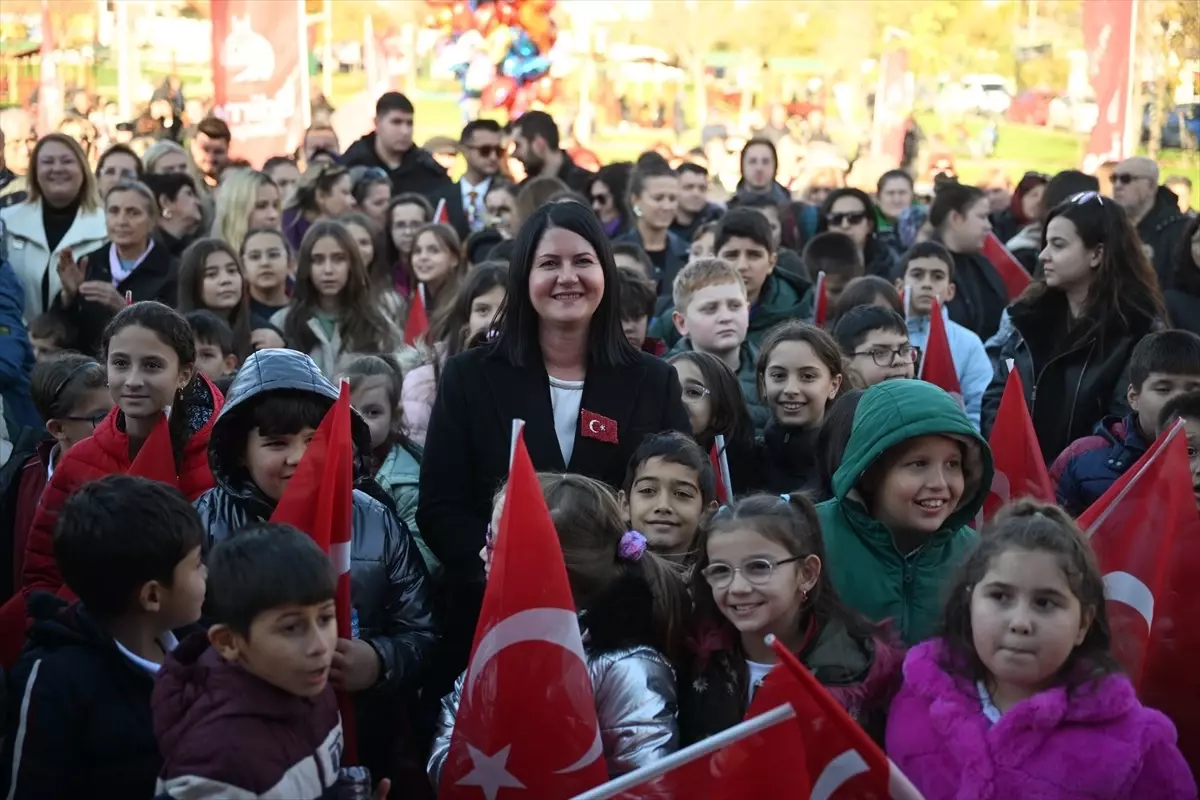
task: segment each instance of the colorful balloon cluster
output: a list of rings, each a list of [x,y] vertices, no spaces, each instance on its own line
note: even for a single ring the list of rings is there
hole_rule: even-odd
[[[528,109],[535,100],[544,104],[552,102],[558,92],[555,82],[549,75],[551,50],[557,38],[556,28],[549,15],[557,0],[427,0],[433,11],[428,22],[451,36],[456,55],[451,68],[458,77],[466,95],[479,97],[484,108],[497,109],[504,108],[514,117]]]

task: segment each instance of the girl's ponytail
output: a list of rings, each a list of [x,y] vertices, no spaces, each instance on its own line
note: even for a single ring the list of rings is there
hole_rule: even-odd
[[[654,629],[660,633],[661,639],[655,646],[673,663],[680,663],[685,654],[686,631],[691,603],[679,567],[648,550],[645,537],[637,531],[628,531],[620,539],[617,549],[617,558],[623,573],[634,575],[645,583],[653,598],[652,610]]]

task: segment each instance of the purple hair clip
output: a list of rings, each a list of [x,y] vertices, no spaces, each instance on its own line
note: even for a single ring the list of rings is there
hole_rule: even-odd
[[[619,542],[618,551],[618,556],[621,560],[630,561],[635,561],[639,560],[645,552],[647,545],[647,539],[639,532],[635,530],[631,530],[624,533]]]

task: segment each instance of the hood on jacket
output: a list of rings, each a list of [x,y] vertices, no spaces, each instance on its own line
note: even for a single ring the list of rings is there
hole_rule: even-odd
[[[1157,189],[1153,206],[1137,227],[1143,231],[1158,231],[1182,217],[1178,207],[1178,196],[1166,186],[1160,185]]]
[[[244,479],[245,470],[240,464],[245,442],[232,440],[238,427],[230,423],[246,412],[249,401],[269,392],[282,391],[307,392],[327,400],[330,407],[338,399],[339,391],[323,374],[308,354],[288,349],[267,349],[252,354],[237,372],[220,413],[212,429],[208,451],[209,465],[217,486],[237,497],[247,499],[253,497],[268,503],[251,481]],[[351,415],[351,429],[356,451],[356,469],[361,455],[370,451],[370,433],[365,421],[356,412]]]
[[[850,436],[840,465],[833,476],[832,485],[835,498],[843,502],[858,486],[863,475],[889,449],[909,439],[927,435],[944,435],[964,444],[964,491],[958,506],[943,525],[943,530],[953,530],[969,524],[981,509],[991,486],[993,474],[993,458],[988,444],[975,429],[956,400],[938,387],[923,381],[901,379],[886,381],[869,388],[863,395],[855,412]]]
[[[340,159],[341,163],[347,166],[369,165],[367,166],[382,166],[389,174],[393,171],[382,164],[375,150],[376,132],[370,132],[352,143]],[[446,170],[434,160],[433,156],[426,150],[414,144],[402,157],[398,169],[401,174],[424,170],[442,176],[446,176]]]
[[[182,738],[199,723],[212,724],[215,720],[244,717],[302,724],[322,700],[322,696],[303,698],[285,691],[249,673],[239,665],[225,660],[210,644],[206,632],[198,631],[183,641],[168,657],[157,677],[152,704],[154,731],[163,753],[173,753]]]
[[[65,599],[47,592],[34,592],[26,599],[27,613],[31,623],[27,635],[29,644],[39,647],[85,646],[103,648],[112,647],[112,637],[104,631],[81,603],[71,603]]]
[[[196,435],[207,430],[210,434],[225,405],[225,400],[220,391],[206,376],[198,373],[199,379],[191,381],[188,388],[187,406],[189,438],[184,448],[183,457],[184,464],[200,459],[209,445],[209,438]],[[130,462],[128,437],[124,415],[119,406],[114,405],[111,411],[96,428],[92,437],[99,448],[117,464]]]

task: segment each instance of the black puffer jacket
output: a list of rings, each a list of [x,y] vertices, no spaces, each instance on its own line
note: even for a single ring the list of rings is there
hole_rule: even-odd
[[[358,616],[360,637],[374,648],[382,661],[379,680],[360,703],[360,742],[373,741],[364,729],[371,728],[375,741],[390,739],[393,732],[380,731],[380,726],[394,725],[399,713],[382,713],[393,704],[377,701],[414,688],[429,665],[437,638],[429,577],[418,549],[406,526],[380,502],[355,489],[352,522],[351,569],[351,599]],[[234,440],[239,426],[233,423],[259,395],[279,390],[307,391],[333,404],[339,393],[308,356],[294,350],[262,350],[249,358],[236,376],[210,438],[209,459],[216,486],[197,499],[196,507],[214,544],[247,526],[269,519],[276,505],[255,485],[240,462],[246,442]],[[365,452],[370,437],[364,421],[356,413],[351,424],[358,451]]]
[[[1013,327],[994,360],[997,365],[996,374],[982,398],[982,434],[989,435],[997,413],[1007,377],[1006,359],[1012,359],[1020,375],[1029,409],[1045,461],[1048,465],[1073,441],[1090,434],[1098,422],[1110,415],[1123,416],[1129,412],[1126,396],[1129,383],[1128,369],[1131,352],[1144,335],[1162,328],[1162,321],[1131,316],[1128,327],[1110,319],[1099,336],[1082,336],[1067,329],[1068,310],[1064,295],[1049,291],[1033,305],[1018,303],[1008,308]]]
[[[452,183],[445,169],[437,163],[429,152],[415,144],[403,155],[399,164],[393,169],[382,161],[375,150],[376,133],[372,132],[355,141],[341,157],[340,163],[347,168],[358,166],[377,167],[385,171],[391,183],[393,196],[407,192],[419,193],[436,202],[436,193]]]

